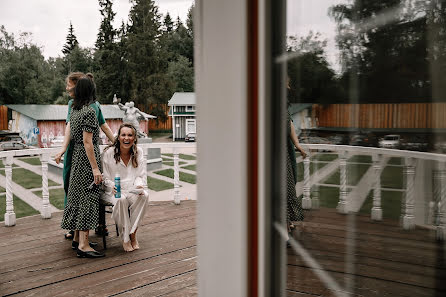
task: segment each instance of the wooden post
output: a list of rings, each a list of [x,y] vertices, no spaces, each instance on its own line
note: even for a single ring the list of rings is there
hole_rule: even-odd
[[[12,171],[13,157],[9,156],[2,159],[5,167],[6,181],[6,211],[4,219],[5,219],[5,226],[14,226],[16,223],[16,215],[14,211],[13,201],[12,180]]]
[[[319,201],[319,186],[317,185],[318,179],[318,170],[317,165],[319,165],[315,162],[312,163],[313,169],[313,173],[311,177],[312,183],[311,181],[313,192],[312,190],[311,208],[314,209],[318,209],[320,204]]]
[[[443,162],[441,162],[438,167],[439,167],[438,174],[438,192],[435,198],[436,198],[438,208],[437,209],[437,221],[438,223],[436,231],[436,236],[438,240],[444,240],[446,236],[446,164]]]
[[[179,186],[180,188],[179,181],[179,155],[176,148],[173,149],[174,163],[174,203],[178,205],[180,203]]]
[[[303,160],[304,166],[304,178],[303,193],[302,208],[305,209],[310,209],[312,208],[311,201],[311,195],[310,188],[311,190],[310,170],[310,158],[309,156]]]
[[[374,179],[373,194],[373,206],[371,212],[371,216],[372,220],[374,220],[378,221],[382,220],[381,196],[381,184],[380,179],[381,167],[381,163],[382,155],[378,154],[372,156],[373,160]]]
[[[347,152],[344,151],[339,154],[340,160],[340,186],[339,201],[337,207],[338,212],[345,214],[348,212],[347,205]]]
[[[404,210],[405,208],[404,215],[402,221],[403,229],[408,230],[413,229],[415,225],[414,218],[414,192],[415,174],[414,159],[410,157],[406,158],[405,159],[404,173],[405,179],[405,189]]]
[[[41,214],[42,218],[47,219],[51,218],[51,212],[49,199],[48,182],[48,168],[49,154],[45,153],[42,153],[41,157],[40,155],[40,159],[42,166],[42,207]]]

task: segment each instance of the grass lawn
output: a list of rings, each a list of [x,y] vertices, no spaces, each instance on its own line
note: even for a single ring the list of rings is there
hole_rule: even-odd
[[[39,212],[20,199],[14,195],[13,194],[13,199],[14,211],[16,215],[16,218],[18,218],[32,215],[39,214]],[[4,221],[4,215],[6,211],[6,195],[2,196],[0,196],[0,221]]]
[[[311,161],[319,161],[330,162],[337,159],[338,157],[338,155],[336,154],[328,154],[320,153],[316,155],[311,157]]]
[[[0,193],[5,193],[6,191],[6,189],[0,186]]]
[[[390,188],[403,189],[403,167],[386,166],[382,172],[381,175],[381,187],[386,188]]]
[[[148,177],[147,180],[147,184],[149,189],[156,191],[161,191],[174,188],[174,184],[169,182],[151,177]]]
[[[192,155],[183,154],[179,154],[179,158],[185,160],[196,160],[196,157]],[[173,158],[173,154],[169,153],[163,153],[165,154],[161,154],[168,157]]]
[[[31,165],[41,165],[40,158],[38,157],[33,157],[31,158],[19,158],[19,160],[20,160],[27,163]]]
[[[3,160],[0,159],[0,169],[6,168],[5,167],[3,163]],[[14,168],[18,167],[18,165],[14,164],[12,164],[13,169]]]
[[[365,163],[372,163],[372,156],[364,155],[355,155],[351,157],[347,162]]]
[[[403,193],[398,191],[381,191],[381,207],[383,211],[383,218],[393,219],[395,220],[399,220],[401,213],[401,205],[402,197]],[[370,191],[366,199],[359,212],[370,215],[373,204],[373,191]]]
[[[179,177],[180,181],[187,182],[192,184],[196,184],[196,175],[191,174],[182,172],[180,170],[179,175]],[[174,177],[174,170],[172,169],[166,169],[162,170],[153,172],[159,175],[165,176],[173,179]]]
[[[64,208],[64,199],[65,193],[63,188],[59,188],[61,189],[50,189],[49,192],[49,199],[51,204],[57,208],[63,210]],[[33,193],[38,196],[42,198],[42,191],[34,191]]]
[[[356,185],[369,168],[370,166],[371,165],[361,164],[347,164],[347,184],[350,185]],[[325,182],[327,184],[332,184],[339,185],[340,183],[340,171],[338,167],[338,170],[329,177]]]
[[[337,207],[339,200],[339,188],[337,187],[330,187],[320,186],[319,189],[319,195],[320,207],[335,208]]]
[[[42,187],[42,178],[41,176],[23,168],[17,168],[13,170],[12,177],[13,182],[17,183],[18,184],[27,189],[35,188],[39,188]],[[51,186],[55,186],[60,185],[51,180],[48,180],[48,185]],[[1,171],[0,174],[5,175],[4,171]]]
[[[299,162],[298,164],[297,162],[297,181],[299,182],[304,180],[304,166],[303,162]],[[320,162],[322,163],[310,163],[310,175],[312,175],[315,171],[320,169],[330,163],[326,163]]]
[[[189,170],[196,171],[196,165],[194,164],[195,165],[191,165],[183,166],[182,168]]]
[[[171,161],[163,161],[162,163],[165,165],[170,166],[174,166],[174,162],[173,160]],[[179,165],[181,166],[182,165],[187,164],[187,162],[181,161],[179,161]]]

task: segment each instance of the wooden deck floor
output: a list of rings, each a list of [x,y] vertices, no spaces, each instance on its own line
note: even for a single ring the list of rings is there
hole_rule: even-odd
[[[151,203],[142,226],[138,230],[141,249],[130,253],[125,253],[112,225],[108,227],[111,232],[107,239],[106,257],[99,259],[78,259],[71,247],[71,241],[63,240],[63,232],[60,228],[61,213],[54,213],[52,219],[44,220],[37,216],[18,219],[16,226],[7,228],[2,224],[0,228],[0,296],[121,296],[197,296],[196,273],[197,266],[195,209],[196,201],[186,201],[177,206],[169,202]],[[91,234],[91,241],[97,241],[102,249],[102,239]],[[109,217],[107,223],[113,223]]]
[[[346,278],[350,278],[353,296],[446,296],[446,268],[445,245],[436,241],[432,230],[418,228],[410,231],[402,230],[396,221],[385,220],[381,222],[372,222],[368,216],[360,215],[354,215],[350,218],[346,215],[337,214],[333,209],[323,209],[308,212],[304,224],[304,232],[294,234],[299,242],[322,267],[325,272],[339,284],[341,288],[345,288]],[[291,297],[300,296],[336,296],[320,280],[313,271],[293,249],[288,248],[288,266],[287,295]],[[347,232],[349,226],[353,235],[351,254],[348,250],[346,244]],[[346,268],[346,259],[350,256],[352,260],[350,268]]]
[[[106,257],[101,259],[77,259],[70,246],[71,242],[63,239],[63,231],[59,228],[61,213],[54,214],[51,220],[43,220],[38,216],[18,219],[16,227],[7,228],[0,224],[0,296],[149,296],[197,296],[196,205],[196,201],[183,201],[180,206],[167,202],[154,203],[150,206],[143,224],[139,229],[141,250],[125,254],[113,226],[109,225],[110,235],[107,241]],[[444,243],[435,242],[432,231],[418,228],[411,231],[403,231],[395,221],[372,222],[367,216],[359,215],[350,217],[338,214],[331,208],[307,212],[303,232],[295,235],[298,240],[329,276],[344,289],[346,277],[351,279],[353,296],[446,296],[446,268]],[[335,296],[304,261],[289,247],[287,263],[287,296]],[[350,227],[354,235],[352,253],[347,252],[346,243],[347,231]],[[352,261],[349,271],[346,267],[346,260],[350,254]],[[91,239],[102,244],[99,238],[92,234]],[[110,217],[107,222],[112,223]]]

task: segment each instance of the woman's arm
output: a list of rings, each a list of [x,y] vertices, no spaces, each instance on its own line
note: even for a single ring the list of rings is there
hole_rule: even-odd
[[[139,188],[143,188],[147,187],[147,165],[142,149],[138,148],[138,160],[137,158],[138,163],[138,167],[133,169],[133,170],[137,171],[135,173],[135,177],[134,186],[138,187]]]
[[[68,145],[71,139],[70,128],[70,123],[68,122],[66,126],[64,137],[64,140],[60,151],[56,154],[54,159],[57,164],[59,164],[61,160],[62,155],[64,154],[68,147]]]
[[[101,129],[110,141],[112,143],[114,142],[115,138],[112,131],[107,123],[105,123],[101,125]]]
[[[87,157],[90,163],[93,173],[94,179],[94,183],[96,184],[100,184],[102,180],[102,176],[95,158],[94,148],[92,139],[93,137],[93,133],[85,131],[83,131],[83,142]]]
[[[297,136],[295,132],[295,128],[291,120],[290,123],[291,132],[290,136],[292,141],[295,146],[300,152],[303,158],[306,158],[307,155],[303,148],[299,145],[299,142]]]

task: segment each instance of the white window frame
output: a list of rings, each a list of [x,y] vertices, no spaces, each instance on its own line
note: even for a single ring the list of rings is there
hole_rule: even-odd
[[[196,125],[196,120],[194,119],[186,119],[186,125],[185,129],[186,135],[190,133],[196,133],[197,128]],[[196,128],[192,131],[189,131],[188,129],[189,125],[189,123],[193,123],[194,124],[194,128]]]
[[[195,112],[195,106],[193,105],[187,105],[186,108],[186,112]]]

